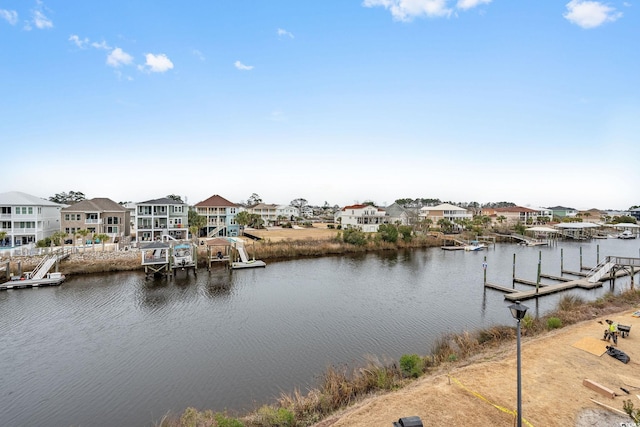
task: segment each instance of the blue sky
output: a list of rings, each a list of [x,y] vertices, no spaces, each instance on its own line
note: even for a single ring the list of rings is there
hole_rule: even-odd
[[[107,197],[117,201],[141,201],[178,193],[194,204],[216,193],[236,203],[256,193],[267,203],[285,204],[300,196],[313,204],[345,205],[371,200],[382,206],[404,197],[438,198],[444,201],[510,202],[529,207],[562,205],[575,208],[625,209],[640,204],[640,65],[638,4],[627,1],[387,0],[267,1],[154,1],[0,0],[0,137],[4,167],[0,170],[1,191],[21,191],[41,197],[78,190],[88,197]]]

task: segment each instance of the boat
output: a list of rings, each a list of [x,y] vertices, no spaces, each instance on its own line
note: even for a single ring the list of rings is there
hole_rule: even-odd
[[[478,241],[471,241],[470,244],[464,246],[464,250],[467,251],[478,251],[483,250],[488,246],[485,244],[481,243]]]
[[[620,239],[635,239],[636,237],[635,233],[634,235],[630,230],[625,230],[617,236]]]

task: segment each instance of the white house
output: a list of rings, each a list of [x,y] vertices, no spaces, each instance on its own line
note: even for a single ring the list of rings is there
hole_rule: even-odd
[[[10,247],[34,244],[38,241],[51,236],[60,229],[60,211],[65,206],[28,194],[16,191],[12,192],[0,193],[0,232],[6,232],[6,237],[0,241],[0,245]]]
[[[386,211],[375,206],[359,204],[359,205],[346,206],[335,213],[335,221],[340,223],[343,228],[357,228],[364,232],[377,232],[380,224],[387,223]]]

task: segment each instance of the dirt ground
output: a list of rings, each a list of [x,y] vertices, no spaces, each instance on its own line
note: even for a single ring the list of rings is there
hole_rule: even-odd
[[[522,403],[523,425],[540,427],[555,426],[597,427],[620,426],[632,420],[628,417],[598,404],[593,400],[623,412],[623,402],[629,399],[640,409],[640,329],[640,324],[640,319],[633,317],[631,311],[607,316],[623,325],[633,325],[627,338],[619,338],[617,347],[631,358],[627,365],[606,353],[606,346],[610,344],[602,340],[605,317],[551,331],[543,336],[522,339]],[[397,391],[371,398],[320,423],[315,427],[364,427],[381,426],[390,427],[402,417],[419,416],[425,426],[514,426],[517,390],[517,368],[516,345],[512,341],[487,354],[443,368],[440,372],[424,377],[407,387]],[[586,378],[616,393],[612,399],[582,384]],[[591,351],[605,353],[600,356],[572,345],[591,340]],[[620,387],[627,389],[631,393],[627,395]]]
[[[336,229],[329,229],[325,223],[315,223],[312,228],[303,228],[299,227],[293,228],[288,228],[272,227],[265,229],[246,229],[246,233],[253,235],[272,242],[277,242],[285,240],[320,240],[329,239],[335,237],[338,232]]]

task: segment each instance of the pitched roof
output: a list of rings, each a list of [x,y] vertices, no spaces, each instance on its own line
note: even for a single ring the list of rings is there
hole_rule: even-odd
[[[137,203],[139,204],[143,204],[160,205],[176,205],[185,204],[184,202],[178,201],[175,200],[170,198],[165,197],[163,198],[155,199]]]
[[[534,213],[539,211],[537,210],[519,206],[513,206],[511,207],[504,207],[494,208],[492,209],[496,212],[504,212],[504,213],[508,212],[529,213]]]
[[[224,198],[216,194],[203,201],[200,202],[195,205],[197,207],[238,207],[239,205],[231,202]]]
[[[0,204],[7,205],[15,206],[19,205],[32,206],[44,206],[59,207],[63,206],[63,205],[38,197],[26,193],[15,191],[10,192],[0,193]]]
[[[343,208],[340,210],[345,211],[349,209],[362,209],[370,207],[377,209],[379,211],[383,211],[385,210],[372,205],[362,204],[355,204],[357,205],[352,205],[343,207]]]
[[[446,203],[435,206],[426,206],[422,208],[420,209],[422,210],[437,211],[467,211],[467,209],[450,204]]]
[[[107,212],[105,211],[114,212],[126,212],[127,210],[125,207],[117,203],[110,199],[106,198],[93,198],[93,199],[81,201],[70,206],[64,208],[61,210],[67,212],[74,211],[78,211],[85,212],[94,211]]]

